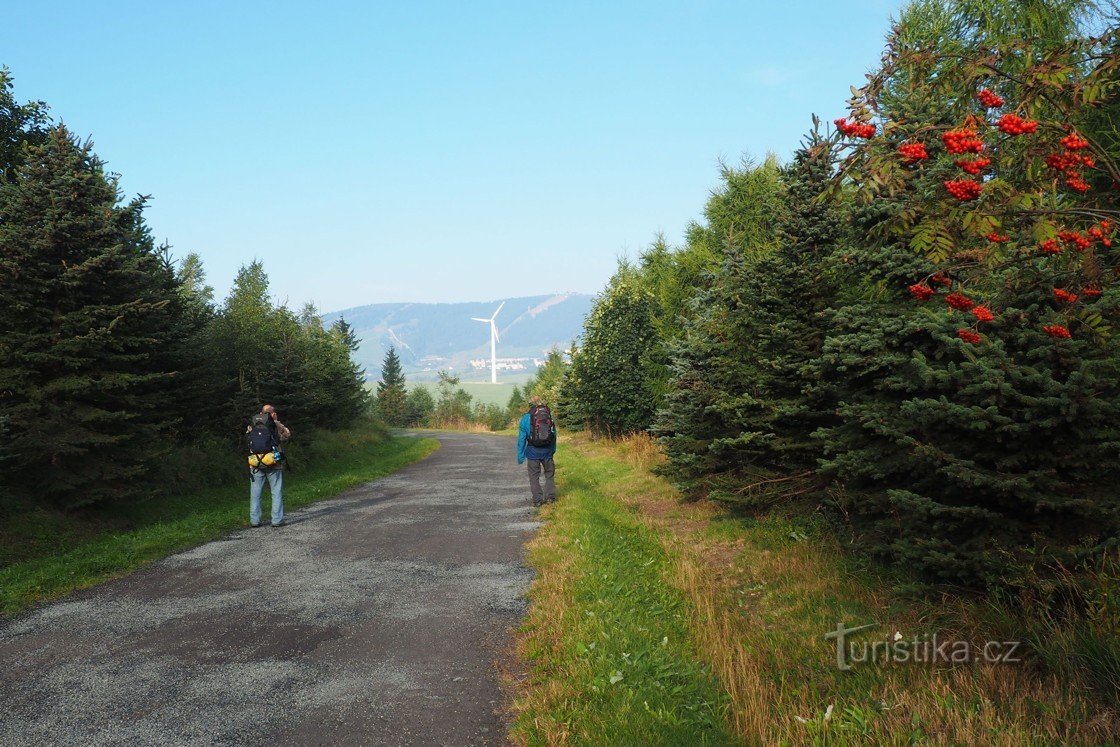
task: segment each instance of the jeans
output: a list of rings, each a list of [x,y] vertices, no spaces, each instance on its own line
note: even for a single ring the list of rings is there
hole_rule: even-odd
[[[539,477],[543,473],[545,481],[543,493],[544,499],[550,502],[555,500],[556,494],[554,479],[555,467],[553,458],[545,459],[527,459],[527,466],[533,503],[539,505],[542,501],[542,490]]]
[[[261,500],[263,488],[266,480],[269,484],[271,496],[271,524],[280,525],[284,519],[284,514],[282,494],[283,480],[283,471],[280,469],[260,470],[251,470],[250,501],[250,524],[259,525],[261,521]]]

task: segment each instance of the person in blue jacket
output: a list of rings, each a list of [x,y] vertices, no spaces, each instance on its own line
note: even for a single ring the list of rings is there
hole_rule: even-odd
[[[557,438],[555,426],[550,412],[539,396],[532,396],[530,400],[530,408],[522,417],[520,421],[518,443],[518,465],[528,461],[528,471],[533,507],[539,507],[544,502],[555,502],[556,496],[554,477],[555,471],[554,459]],[[538,421],[544,423],[543,418],[547,417],[547,422],[551,435],[546,445],[539,445],[539,439],[534,443],[531,435],[533,414],[538,408],[544,411],[538,414]],[[544,477],[544,485],[543,492],[540,482],[541,473]]]

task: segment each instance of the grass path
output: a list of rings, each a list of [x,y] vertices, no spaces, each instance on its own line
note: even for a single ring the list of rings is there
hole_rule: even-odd
[[[50,542],[0,567],[0,614],[10,615],[37,603],[128,573],[143,565],[176,552],[216,539],[231,530],[248,524],[248,481],[236,476],[223,485],[126,507],[86,522],[85,530],[72,532],[60,541]],[[289,511],[335,495],[347,488],[385,476],[433,452],[439,445],[434,439],[388,438],[377,432],[355,432],[323,435],[329,444],[320,444],[319,452],[330,454],[285,477],[285,510]],[[22,535],[30,546],[36,534],[51,533],[58,522],[58,516],[32,513],[14,530],[9,526],[4,538],[8,542],[19,542]],[[264,496],[264,510],[267,516],[269,498]]]
[[[826,522],[775,513],[738,519],[707,503],[682,504],[672,487],[649,471],[659,457],[647,443],[613,444],[568,438],[557,458],[562,500],[544,513],[547,522],[530,547],[530,560],[538,572],[519,646],[530,671],[520,685],[513,736],[523,744],[935,744],[1045,745],[1113,743],[1120,730],[1120,714],[1082,684],[1050,675],[1029,653],[1019,663],[855,663],[847,672],[837,668],[835,643],[824,637],[840,621],[849,626],[872,623],[877,626],[853,639],[884,647],[900,633],[906,640],[931,636],[982,648],[986,640],[1011,641],[1022,631],[980,599],[946,596],[934,599],[902,596],[879,571],[846,555]]]

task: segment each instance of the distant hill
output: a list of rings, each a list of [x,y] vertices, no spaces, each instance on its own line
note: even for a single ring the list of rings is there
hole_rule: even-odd
[[[585,316],[590,310],[593,297],[586,294],[566,293],[562,294],[512,298],[482,302],[452,303],[393,303],[359,306],[322,315],[328,325],[341,315],[353,326],[362,343],[356,358],[367,370],[371,380],[378,377],[384,356],[391,344],[396,348],[405,368],[416,379],[433,378],[437,369],[451,369],[465,380],[489,378],[489,371],[472,368],[470,360],[490,357],[487,324],[471,321],[472,317],[490,317],[503,300],[507,302],[497,320],[500,338],[498,358],[542,358],[551,348],[567,349],[580,334]],[[499,376],[534,372],[531,364],[523,371],[499,372]]]

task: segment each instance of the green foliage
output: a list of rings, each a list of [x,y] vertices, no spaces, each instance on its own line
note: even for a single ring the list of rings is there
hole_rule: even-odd
[[[628,468],[610,459],[588,458],[560,446],[565,469],[559,473],[564,496],[550,517],[529,559],[540,578],[565,580],[559,596],[535,598],[525,628],[531,642],[529,657],[530,690],[538,688],[542,699],[516,722],[513,729],[529,744],[544,744],[562,730],[576,744],[677,745],[731,744],[735,742],[725,720],[726,697],[707,666],[699,663],[689,627],[689,601],[666,579],[673,563],[656,535],[619,502],[599,488],[626,474]]]
[[[438,374],[438,381],[437,388],[439,395],[429,419],[429,424],[438,427],[461,427],[473,421],[472,396],[460,386],[460,378],[451,374],[447,371],[441,370]]]
[[[381,378],[377,386],[377,398],[379,411],[383,420],[389,425],[402,426],[407,424],[409,414],[408,409],[406,383],[399,358],[395,352],[395,348],[391,346],[386,354],[383,364]]]
[[[783,175],[784,204],[774,206],[768,223],[777,226],[777,247],[757,259],[744,247],[729,247],[709,288],[697,297],[697,312],[672,347],[673,377],[656,425],[669,460],[667,471],[687,493],[707,492],[712,497],[739,503],[759,503],[781,495],[803,493],[819,482],[814,474],[820,447],[810,438],[814,430],[831,421],[835,403],[820,389],[815,364],[825,337],[824,313],[836,296],[835,281],[823,262],[844,236],[841,206],[818,199],[833,176],[827,150],[821,140],[813,138]]]
[[[342,427],[366,415],[369,405],[363,371],[350,359],[357,342],[348,326],[326,331],[313,304],[296,314],[269,301],[267,276],[259,261],[242,268],[229,298],[217,309],[199,257],[192,253],[176,265],[167,246],[155,246],[144,218],[145,197],[122,203],[116,177],[106,174],[90,143],[77,141],[62,125],[48,130],[44,104],[16,104],[6,69],[0,73],[0,412],[1,511],[35,502],[66,507],[166,494],[157,471],[170,460],[169,451],[218,435],[231,444],[239,442],[248,416],[270,401],[298,431]]]
[[[535,375],[525,383],[523,389],[515,389],[509,401],[507,408],[511,415],[511,420],[517,420],[528,408],[529,398],[539,396],[549,406],[558,422],[563,422],[562,391],[570,364],[565,361],[564,354],[559,350],[553,349],[548,352],[545,362],[538,369]]]
[[[427,425],[435,409],[435,400],[429,390],[423,386],[416,386],[408,392],[406,399],[406,426],[418,426]]]
[[[586,321],[582,346],[573,358],[571,370],[565,380],[561,394],[566,420],[579,427],[585,427],[595,432],[615,435],[644,430],[650,426],[655,406],[652,385],[657,375],[651,362],[660,341],[654,324],[655,304],[649,293],[644,289],[635,269],[623,262],[605,290],[597,299]]]
[[[41,102],[32,102],[20,104],[14,99],[12,79],[7,68],[0,68],[0,182],[6,182],[15,180],[17,167],[25,162],[28,147],[43,145],[47,140],[49,118],[46,105]]]
[[[181,344],[186,319],[173,269],[152,243],[142,219],[143,199],[121,206],[116,182],[106,175],[88,143],[80,144],[63,126],[51,130],[44,144],[28,147],[28,161],[15,169],[15,179],[0,186],[0,310],[0,413],[10,433],[5,448],[7,482],[34,489],[43,500],[74,506],[138,492],[147,466],[160,456],[177,418],[174,408],[175,372],[185,353]]]

